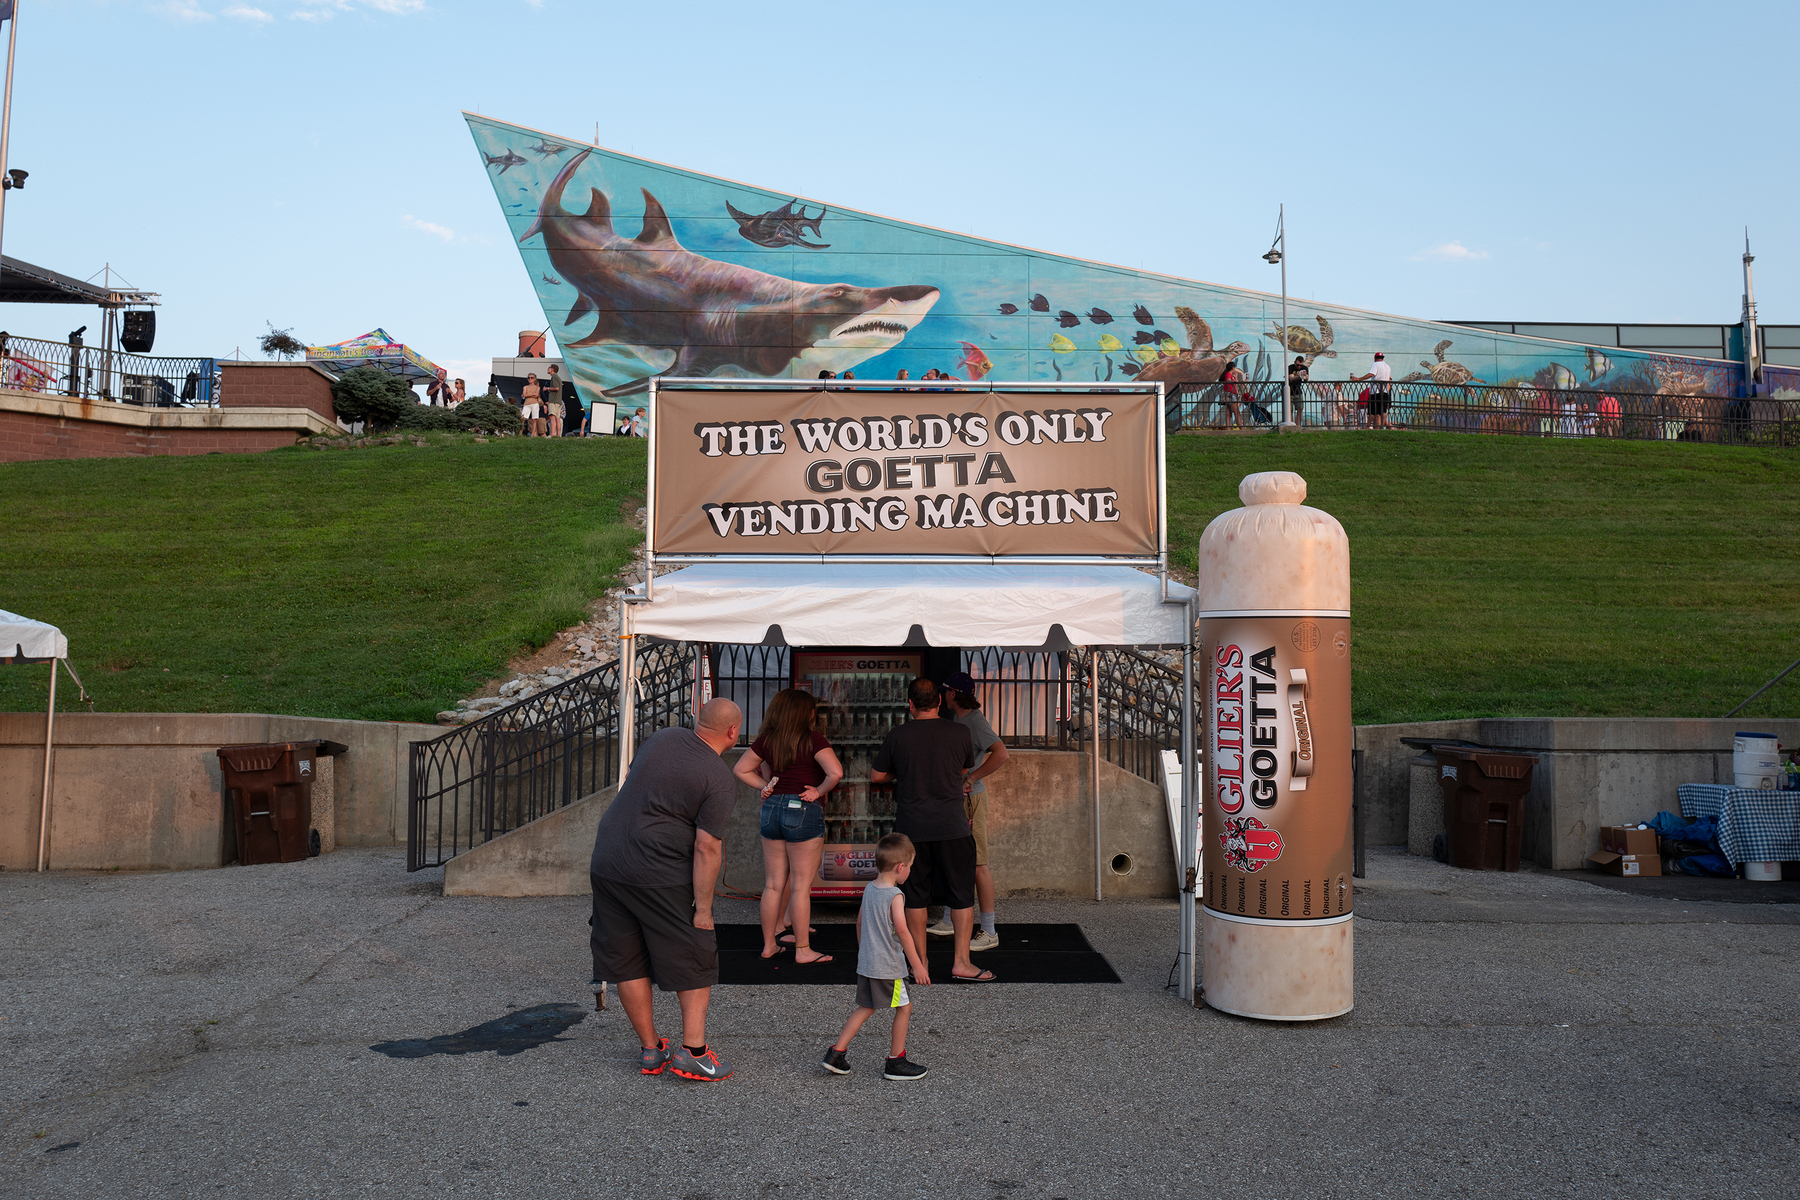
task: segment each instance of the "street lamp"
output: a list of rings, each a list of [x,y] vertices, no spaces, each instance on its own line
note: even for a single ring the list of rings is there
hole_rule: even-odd
[[[1281,269],[1281,317],[1279,342],[1281,353],[1277,378],[1282,384],[1283,412],[1286,413],[1288,389],[1285,385],[1287,374],[1287,353],[1290,348],[1288,344],[1289,335],[1285,273],[1285,216],[1283,203],[1278,210],[1278,228],[1270,250],[1261,257],[1272,265],[1279,265]],[[1298,414],[1287,414],[1292,420]]]
[[[4,101],[0,105],[0,172],[7,176],[4,187],[0,187],[0,233],[3,233],[5,192],[14,188],[23,188],[26,172],[18,170],[7,172],[6,167],[10,125],[10,113],[14,73],[14,53],[16,46],[18,0],[0,0],[0,20],[5,20],[9,26],[6,62]]]

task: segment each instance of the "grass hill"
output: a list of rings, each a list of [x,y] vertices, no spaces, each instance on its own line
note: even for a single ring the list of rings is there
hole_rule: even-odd
[[[434,439],[431,447],[33,463],[0,467],[0,504],[8,526],[0,551],[0,606],[61,625],[99,708],[112,711],[251,711],[422,721],[579,617],[625,562],[639,535],[627,512],[644,485],[644,443],[611,438],[580,441]],[[1800,654],[1800,455],[1700,445],[1359,432],[1170,440],[1171,552],[1191,572],[1200,530],[1236,500],[1237,481],[1252,470],[1293,469],[1309,479],[1310,501],[1344,521],[1353,549],[1355,709],[1359,723],[1481,715],[1719,716]],[[46,668],[0,670],[0,710],[42,708]],[[1746,710],[1764,717],[1800,713],[1800,674]]]

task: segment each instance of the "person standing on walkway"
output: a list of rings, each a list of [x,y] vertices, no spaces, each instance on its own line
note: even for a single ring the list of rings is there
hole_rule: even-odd
[[[1228,361],[1221,379],[1223,385],[1220,402],[1227,411],[1230,427],[1237,428],[1242,426],[1241,405],[1241,391],[1244,374],[1236,365],[1234,361]]]
[[[723,856],[723,843],[738,784],[720,756],[737,742],[743,715],[735,703],[718,697],[701,708],[696,730],[668,726],[649,737],[634,756],[613,802],[600,821],[589,871],[593,895],[591,944],[595,981],[614,983],[628,1019],[641,1041],[640,1072],[659,1075],[666,1064],[674,1074],[700,1081],[725,1080],[733,1070],[706,1045],[706,1019],[711,989],[718,979],[717,945],[712,903]],[[656,1034],[651,982],[663,991],[675,991],[681,1012],[682,1040],[678,1048]]]
[[[548,369],[548,378],[543,387],[543,406],[548,428],[548,437],[560,439],[563,435],[563,423],[565,414],[564,389],[563,382],[559,375],[560,366],[553,364]]]
[[[1304,387],[1309,378],[1309,368],[1304,355],[1298,355],[1287,370],[1287,379],[1290,403],[1290,422],[1297,425],[1303,424],[1304,406]]]
[[[766,877],[761,900],[762,958],[772,958],[786,948],[778,942],[784,906],[781,897],[792,886],[791,902],[786,906],[795,932],[795,962],[801,965],[833,961],[831,955],[818,953],[801,940],[810,928],[810,889],[821,862],[825,828],[823,799],[843,777],[843,767],[824,734],[815,730],[816,700],[804,689],[787,688],[772,697],[757,738],[736,763],[734,776],[763,796],[759,822]]]
[[[1368,408],[1370,428],[1391,428],[1388,422],[1387,414],[1391,405],[1391,368],[1386,362],[1383,352],[1375,352],[1372,368],[1368,374],[1352,376],[1352,381],[1370,381]]]
[[[539,427],[541,403],[541,388],[535,372],[530,372],[522,389],[522,403],[520,413],[523,424],[523,435],[529,437],[539,435]]]
[[[977,757],[975,766],[964,774],[965,806],[976,848],[975,886],[980,927],[970,940],[971,953],[996,949],[1000,945],[995,920],[995,885],[989,862],[987,831],[988,792],[985,780],[1008,761],[1009,752],[980,709],[972,678],[963,671],[950,674],[942,684],[950,718],[969,729]],[[954,928],[947,914],[927,930],[933,936],[953,936]]]
[[[453,395],[449,407],[454,408],[466,401],[466,384],[464,379],[459,378],[454,381]]]
[[[956,982],[993,982],[993,972],[977,968],[969,958],[974,914],[975,844],[964,805],[963,772],[976,764],[973,740],[966,726],[940,718],[941,697],[931,679],[915,679],[908,688],[910,719],[889,733],[871,762],[871,782],[897,780],[895,832],[907,835],[915,845],[916,861],[904,887],[906,920],[916,945],[925,944],[926,910],[935,892],[942,894],[954,928],[954,960],[949,977]]]
[[[926,1076],[929,1069],[906,1058],[906,1043],[910,1020],[911,1000],[904,981],[909,968],[916,986],[930,985],[929,968],[906,923],[902,889],[917,855],[914,846],[903,834],[889,833],[880,840],[875,850],[876,879],[865,887],[858,916],[858,952],[855,1008],[835,1041],[826,1051],[821,1065],[828,1073],[847,1075],[853,1071],[846,1055],[851,1039],[878,1009],[890,1009],[894,1013],[889,1052],[884,1064],[884,1079],[909,1082]]]

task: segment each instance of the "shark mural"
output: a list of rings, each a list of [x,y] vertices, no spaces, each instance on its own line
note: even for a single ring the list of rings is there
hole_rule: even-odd
[[[1283,362],[1305,357],[1314,381],[1345,380],[1368,371],[1374,352],[1383,351],[1400,379],[1439,384],[1672,395],[1733,396],[1743,385],[1740,364],[1550,341],[1289,298],[1286,327],[1275,295],[1050,254],[904,222],[652,162],[562,137],[465,113],[472,137],[583,403],[635,405],[653,377],[666,374],[802,379],[854,369],[860,379],[919,377],[932,367],[966,379],[1069,381],[1139,379],[1210,386],[1233,360],[1256,378],[1280,378]]]

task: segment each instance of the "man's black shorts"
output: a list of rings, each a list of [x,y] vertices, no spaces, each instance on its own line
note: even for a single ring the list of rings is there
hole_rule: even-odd
[[[972,835],[951,839],[915,842],[916,857],[910,875],[902,886],[904,909],[924,908],[940,902],[950,909],[973,908],[975,900],[976,841]]]
[[[1369,399],[1368,412],[1372,415],[1384,415],[1389,411],[1391,404],[1391,394],[1384,392],[1371,392]]]
[[[637,887],[589,875],[593,891],[593,923],[590,937],[595,979],[613,983],[650,978],[664,991],[685,991],[714,986],[718,979],[716,931],[695,928],[692,885],[669,887]]]

